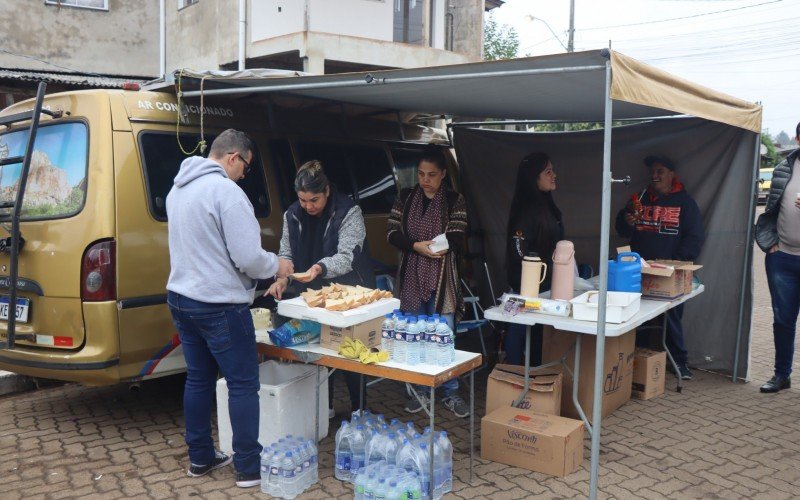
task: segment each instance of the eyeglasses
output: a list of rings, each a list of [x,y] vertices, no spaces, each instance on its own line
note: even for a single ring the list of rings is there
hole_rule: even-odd
[[[243,172],[246,176],[251,170],[251,164],[247,161],[244,158],[241,153],[237,152],[230,152],[226,154],[233,155],[238,155],[238,158],[244,163],[245,167],[244,172]]]

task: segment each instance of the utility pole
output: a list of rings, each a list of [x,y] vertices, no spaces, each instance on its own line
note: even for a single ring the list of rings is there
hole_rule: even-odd
[[[574,52],[574,18],[575,4],[575,0],[570,0],[570,17],[569,26],[568,41],[567,52]]]

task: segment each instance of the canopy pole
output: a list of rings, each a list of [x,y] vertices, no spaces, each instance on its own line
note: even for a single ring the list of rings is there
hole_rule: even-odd
[[[735,346],[734,361],[732,372],[732,382],[736,382],[738,375],[739,356],[743,324],[744,304],[746,292],[745,288],[747,283],[748,271],[752,269],[752,250],[753,244],[752,237],[752,233],[754,225],[756,192],[756,184],[758,178],[760,155],[761,134],[756,134],[753,174],[751,188],[751,196],[749,206],[747,236],[745,242],[745,256],[742,273],[737,330],[737,334]]]
[[[363,77],[353,80],[330,82],[298,83],[268,86],[248,86],[233,88],[191,91],[185,91],[181,94],[185,98],[203,96],[246,94],[264,92],[276,92],[297,91],[330,88],[341,88],[374,85],[406,83],[437,81],[450,81],[474,78],[494,78],[510,76],[519,76],[549,74],[578,73],[603,70],[606,66],[598,65],[586,66],[500,71],[481,73],[470,73],[454,75],[436,75],[394,78],[390,77],[383,77],[378,73],[374,74],[367,74]]]
[[[610,167],[611,159],[612,103],[610,95],[611,85],[611,62],[607,61],[606,67],[605,118],[603,152],[603,163],[599,268],[600,283],[599,290],[597,330],[592,418],[591,449],[591,462],[589,496],[590,500],[596,500],[599,468],[599,458],[602,414],[602,393],[604,370],[606,318],[606,312],[608,281],[608,260],[609,246],[611,187],[612,180]]]

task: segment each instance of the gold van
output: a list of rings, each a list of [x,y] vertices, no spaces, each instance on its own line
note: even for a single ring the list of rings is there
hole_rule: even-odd
[[[176,97],[170,93],[114,90],[89,90],[48,95],[43,103],[46,109],[63,111],[58,118],[43,118],[37,133],[20,223],[24,244],[19,259],[16,341],[13,349],[0,349],[0,369],[32,376],[100,385],[158,377],[186,370],[180,346],[166,303],[166,284],[169,268],[165,199],[182,159],[196,153],[201,136],[209,145],[217,133],[231,127],[249,132],[257,147],[253,165],[262,165],[242,181],[262,227],[263,248],[278,251],[283,211],[297,198],[291,186],[296,168],[309,159],[320,159],[337,188],[356,199],[364,212],[372,254],[378,273],[393,272],[398,254],[385,241],[386,218],[398,189],[416,183],[415,164],[418,155],[428,143],[446,144],[446,137],[432,128],[389,121],[366,116],[344,116],[337,107],[332,113],[323,106],[298,107],[293,101],[206,100],[200,129],[200,105],[185,106],[180,123]],[[21,122],[0,131],[0,158],[23,154],[29,124]],[[21,169],[20,163],[0,169],[0,201],[14,200]],[[9,253],[0,253],[0,301],[7,301]],[[29,100],[2,110],[1,116],[32,108]],[[0,225],[7,226],[9,208],[0,210]],[[0,341],[6,333],[6,320],[0,321]],[[0,309],[6,319],[10,307]]]

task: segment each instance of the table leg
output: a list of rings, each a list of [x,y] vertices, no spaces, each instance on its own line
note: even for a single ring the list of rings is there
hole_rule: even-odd
[[[469,473],[469,483],[472,484],[473,476],[473,466],[474,444],[474,369],[470,373],[470,450]]]
[[[582,407],[579,402],[578,396],[579,384],[580,362],[581,353],[582,335],[576,334],[575,352],[573,374],[573,387],[572,394],[573,402],[591,438],[593,429]]]
[[[680,372],[676,362],[670,352],[666,345],[667,333],[667,329],[668,319],[667,317],[668,311],[663,314],[664,319],[662,327],[662,344],[670,363],[672,366],[676,375],[677,380],[677,384],[676,391],[681,394],[683,385]]]
[[[436,387],[430,387],[430,424],[431,432],[429,438],[429,495],[432,500],[434,497],[434,429],[435,393]]]
[[[365,386],[364,375],[360,373],[359,383],[360,381],[359,388],[359,406],[360,414],[363,415],[364,409],[364,398]]]
[[[315,446],[319,444],[319,411],[320,389],[320,369],[319,365],[316,365],[316,394],[315,427]]]
[[[529,388],[529,380],[530,358],[530,346],[531,326],[526,324],[526,337],[524,359],[525,359],[524,382],[524,387],[518,398],[514,401],[513,406],[518,407],[528,392]]]

